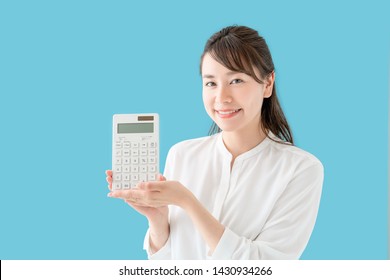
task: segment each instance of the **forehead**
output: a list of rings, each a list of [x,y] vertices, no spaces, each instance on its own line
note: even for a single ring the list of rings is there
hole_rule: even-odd
[[[206,53],[203,59],[202,64],[202,76],[209,75],[214,75],[212,76],[219,75],[228,75],[234,73],[238,73],[227,68],[223,65],[217,61],[208,53]]]
[[[244,75],[252,79],[253,79],[252,75],[245,73],[241,71],[233,70],[228,68],[213,58],[213,56],[208,53],[206,53],[203,58],[201,72],[202,77],[205,78],[211,78],[220,76],[224,76],[229,77],[229,76],[238,74]],[[255,76],[259,77],[259,71],[254,67],[253,66],[252,70]]]

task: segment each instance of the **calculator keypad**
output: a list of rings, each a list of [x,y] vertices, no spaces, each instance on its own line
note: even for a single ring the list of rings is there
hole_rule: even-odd
[[[155,181],[157,178],[158,167],[157,169],[157,143],[149,140],[145,141],[127,141],[122,139],[115,142],[115,152],[114,150],[115,157],[113,171],[113,190],[128,189],[136,187],[139,182],[146,181]]]

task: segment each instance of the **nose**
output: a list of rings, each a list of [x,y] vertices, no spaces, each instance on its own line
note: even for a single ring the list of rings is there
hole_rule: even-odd
[[[224,103],[230,103],[232,102],[232,98],[230,90],[227,87],[221,86],[217,89],[215,99],[216,104],[217,103],[223,104]]]

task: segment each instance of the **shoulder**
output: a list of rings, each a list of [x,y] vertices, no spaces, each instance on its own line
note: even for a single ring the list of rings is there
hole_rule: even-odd
[[[182,182],[188,184],[188,178],[193,178],[188,174],[192,173],[191,171],[199,169],[200,166],[203,166],[205,160],[210,159],[210,155],[216,150],[215,147],[216,140],[219,139],[215,136],[207,136],[209,137],[204,137],[186,140],[180,142],[174,145],[169,149],[167,157],[165,166],[164,175],[168,180],[177,180]]]
[[[275,160],[279,160],[287,164],[291,167],[295,167],[296,172],[302,171],[307,169],[311,169],[311,172],[322,173],[324,168],[322,163],[316,156],[305,150],[296,146],[289,144],[285,144],[270,140],[270,150]]]
[[[271,147],[281,156],[288,157],[297,160],[302,160],[310,162],[314,164],[321,164],[320,160],[315,156],[309,152],[303,149],[293,145],[286,143],[288,144],[279,143],[271,140]]]
[[[274,177],[284,178],[287,187],[288,186],[288,190],[296,194],[308,191],[311,193],[320,193],[321,191],[324,179],[324,167],[321,161],[313,154],[303,149],[293,145],[280,143],[270,140],[269,151],[269,157],[271,161],[271,165],[278,170]]]
[[[185,152],[186,154],[191,153],[204,153],[213,148],[216,143],[216,142],[218,135],[211,135],[213,136],[209,136],[191,139],[181,141],[171,147],[169,151],[170,154],[179,154]]]

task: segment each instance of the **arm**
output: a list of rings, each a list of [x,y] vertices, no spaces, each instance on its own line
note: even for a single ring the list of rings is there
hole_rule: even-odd
[[[209,213],[195,197],[191,192],[180,183],[176,181],[160,181],[158,182],[150,182],[140,183],[137,189],[121,191],[114,191],[110,193],[111,197],[121,198],[132,202],[133,205],[137,207],[146,207],[157,208],[168,205],[175,205],[184,209],[191,218],[194,224],[201,234],[210,249],[209,254],[212,254],[220,239],[224,231],[224,226]],[[161,242],[157,244],[155,243],[157,239],[153,239],[153,234],[155,234],[155,238],[158,238],[159,232],[163,227],[157,225],[154,229],[151,224],[149,231],[149,235],[151,238],[150,249],[155,248],[156,251],[162,247],[168,238],[162,238]]]
[[[124,201],[130,206],[138,212],[143,215],[148,219],[149,225],[149,229],[146,236],[147,240],[147,245],[145,241],[144,247],[148,252],[148,256],[160,250],[166,244],[169,239],[169,235],[170,229],[168,219],[168,211],[169,211],[167,206],[159,207],[151,207],[144,205],[138,205],[131,199],[125,199],[124,197]],[[112,191],[112,171],[107,169],[106,174],[106,179],[109,184],[108,187],[111,192]],[[161,175],[159,175],[158,180],[161,181],[165,181],[165,178]],[[108,195],[110,198],[112,193],[110,192]],[[167,255],[167,252],[164,254]]]
[[[211,255],[214,251],[220,240],[224,232],[225,228],[219,221],[214,218],[208,210],[204,208],[202,204],[190,193],[187,198],[187,201],[183,199],[181,206],[187,213],[191,219],[197,229],[198,229],[209,248],[208,254]]]
[[[164,215],[163,219],[151,220],[149,220],[149,235],[150,253],[154,253],[160,250],[166,243],[169,237],[169,233],[170,231],[168,220]]]
[[[194,196],[190,191],[178,182],[174,181],[148,182],[139,184],[139,189],[112,192],[112,196],[138,202],[134,205],[153,207],[160,207],[166,205],[175,205],[184,209],[190,217],[210,249],[209,256],[213,259],[298,259],[306,246],[314,226],[318,210],[322,187],[323,177],[323,168],[321,164],[315,164],[299,172],[290,182],[272,209],[267,222],[253,241],[235,233],[232,229],[226,228],[209,213]]]

